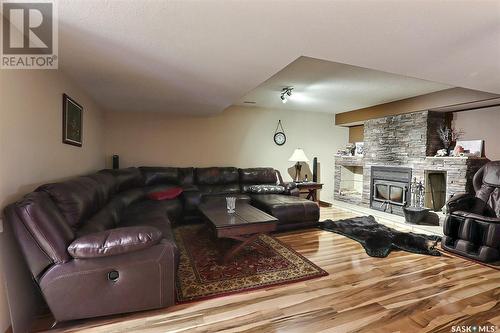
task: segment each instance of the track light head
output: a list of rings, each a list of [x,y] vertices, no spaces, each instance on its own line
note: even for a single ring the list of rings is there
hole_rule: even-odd
[[[287,95],[289,98],[292,94],[293,87],[286,87],[282,89],[281,95],[280,97],[282,101],[282,103],[286,103],[287,101]]]

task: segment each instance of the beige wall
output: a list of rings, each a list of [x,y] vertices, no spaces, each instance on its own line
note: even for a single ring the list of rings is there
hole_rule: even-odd
[[[355,126],[349,127],[349,142],[352,143],[359,142],[363,142],[364,140],[364,125],[357,125],[359,126]]]
[[[465,131],[464,140],[472,140],[481,139],[485,140],[485,156],[491,160],[500,160],[500,107],[492,107],[490,108],[458,112],[454,114],[453,124],[456,129],[462,129]]]
[[[280,170],[285,179],[291,180],[287,170],[295,164],[287,160],[296,147],[302,147],[311,161],[316,155],[320,164],[320,179],[325,185],[321,193],[321,201],[333,201],[333,187],[334,153],[348,142],[348,129],[335,126],[333,115],[324,113],[298,112],[247,107],[231,107],[219,115],[208,117],[177,117],[159,113],[144,113],[108,112],[105,117],[106,131],[105,138],[107,155],[119,154],[122,167],[146,165],[181,166],[226,166],[247,167],[270,166]],[[280,118],[288,139],[284,146],[277,146],[273,141],[274,132]],[[312,162],[308,165],[312,168]]]
[[[76,86],[69,81],[59,70],[0,70],[0,204],[1,208],[42,183],[53,181],[103,168],[105,164],[103,141],[103,114],[92,101]],[[62,92],[68,93],[84,107],[84,144],[82,148],[62,144]],[[17,267],[9,267],[9,272],[0,275],[0,332],[4,331],[9,324],[9,312],[7,306],[4,282],[6,282],[8,290],[14,294],[24,288],[14,281],[9,281],[7,277],[16,271]],[[22,297],[11,300],[11,308],[21,309],[31,304],[22,304]],[[10,255],[8,250],[2,252],[2,262],[8,261],[5,255]],[[22,320],[22,314],[12,313],[15,320]],[[3,245],[8,241],[1,236],[0,241]]]

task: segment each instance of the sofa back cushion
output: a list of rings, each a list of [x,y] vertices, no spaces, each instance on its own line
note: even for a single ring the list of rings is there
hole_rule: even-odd
[[[239,182],[239,176],[237,168],[231,167],[210,167],[206,168],[198,168],[195,170],[196,178],[196,185],[221,185],[234,184]]]
[[[67,224],[63,215],[47,193],[43,192],[32,192],[24,197],[23,199],[15,204],[15,210],[23,224],[41,249],[53,263],[62,263],[68,261],[70,258],[67,251],[67,246],[71,243],[75,236],[69,225]],[[24,255],[30,256],[29,253]]]
[[[241,187],[241,191],[245,193],[249,192],[249,188],[254,185],[277,185],[278,181],[276,170],[272,168],[247,168],[245,169],[239,169],[239,178]]]
[[[86,220],[95,213],[102,207],[102,203],[97,183],[94,179],[87,177],[78,177],[63,182],[43,185],[39,187],[36,191],[40,191],[48,193],[62,214],[69,225],[75,230],[82,222]]]
[[[115,177],[108,173],[97,172],[97,173],[86,176],[92,179],[96,182],[96,186],[97,190],[99,204],[101,207],[105,205],[113,195],[115,193],[116,185],[116,181]]]
[[[239,176],[237,168],[231,167],[211,167],[207,168],[199,168],[195,169],[195,183],[203,194],[209,194],[213,195],[224,194],[237,193],[240,191],[239,180]]]
[[[184,167],[182,168],[178,168],[180,181],[179,185],[184,186],[192,186],[194,183],[194,168],[192,167]]]
[[[160,184],[173,184],[178,185],[180,184],[179,173],[179,169],[172,167],[139,167],[140,170],[143,176],[145,184],[148,186]]]
[[[105,206],[81,225],[80,228],[75,231],[77,237],[91,233],[103,231],[112,228],[116,227],[120,220],[123,211],[125,207],[124,202],[118,197],[122,194],[119,194],[108,202]]]
[[[100,172],[110,174],[115,177],[115,192],[120,192],[125,191],[132,188],[139,187],[144,185],[144,181],[141,173],[139,169],[134,167],[119,169],[116,170],[110,169],[101,170]]]

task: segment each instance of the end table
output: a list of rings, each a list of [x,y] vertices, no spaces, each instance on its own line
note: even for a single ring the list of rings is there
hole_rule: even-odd
[[[317,193],[318,190],[322,189],[323,185],[322,183],[310,182],[297,182],[297,189],[298,187],[300,193],[307,194],[306,199],[318,202]]]

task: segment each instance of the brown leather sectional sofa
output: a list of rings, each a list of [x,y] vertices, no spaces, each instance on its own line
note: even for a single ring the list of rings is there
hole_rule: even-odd
[[[61,321],[122,313],[169,306],[175,303],[175,275],[179,256],[172,232],[172,225],[201,220],[197,208],[200,202],[214,196],[236,195],[241,200],[246,200],[279,219],[279,228],[284,229],[315,224],[319,218],[318,204],[298,197],[298,192],[293,183],[284,183],[277,171],[271,168],[259,168],[239,169],[231,167],[217,168],[140,167],[117,170],[103,170],[97,173],[57,183],[44,185],[5,209],[6,220],[11,224],[31,272],[56,320]],[[184,190],[180,197],[171,200],[157,201],[149,200],[147,195],[152,192],[180,186]],[[261,194],[249,193],[250,185],[275,184],[279,181],[285,188],[284,194]]]

